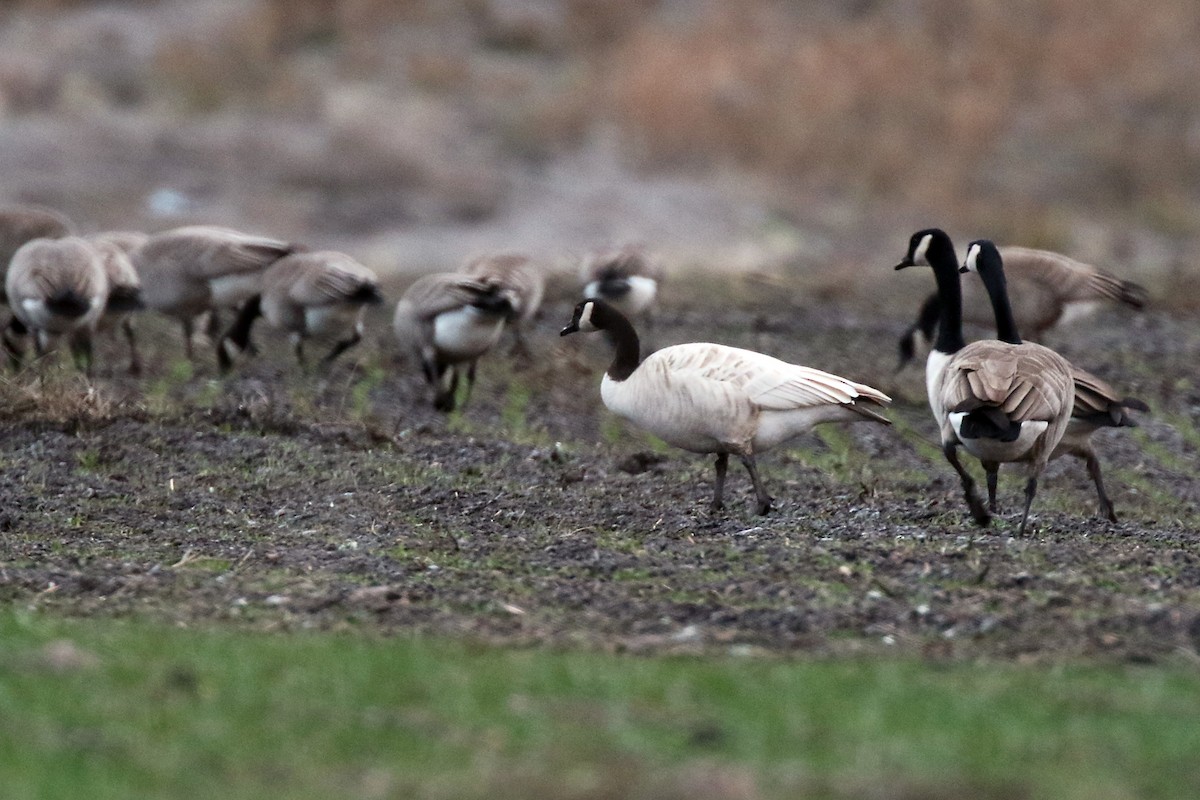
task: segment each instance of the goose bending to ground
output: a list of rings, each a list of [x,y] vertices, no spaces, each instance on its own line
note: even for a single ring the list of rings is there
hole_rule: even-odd
[[[647,314],[655,302],[662,277],[662,266],[640,247],[628,245],[618,249],[594,254],[585,260],[581,268],[581,278],[584,284],[583,295],[585,299],[595,298],[602,299],[628,318],[634,318]]]
[[[223,372],[231,368],[234,357],[251,348],[250,335],[254,321],[261,315],[271,326],[289,333],[298,362],[305,368],[304,343],[309,338],[332,339],[333,347],[321,360],[322,366],[328,366],[340,355],[361,340],[366,306],[380,304],[384,300],[376,273],[348,255],[333,251],[292,253],[273,263],[262,275],[262,291],[247,300],[229,331],[222,338],[217,349],[219,366]]]
[[[193,359],[192,337],[196,318],[204,314],[212,314],[223,308],[238,308],[261,290],[262,273],[269,265],[298,249],[293,244],[272,238],[252,235],[225,228],[206,226],[189,226],[152,235],[132,253],[133,263],[143,282],[143,299],[147,307],[179,320],[183,329],[187,358]]]
[[[1009,285],[1009,294],[1016,324],[1034,340],[1040,341],[1046,332],[1060,322],[1084,314],[1103,301],[1117,302],[1137,310],[1144,309],[1149,294],[1142,286],[1119,278],[1105,271],[1054,252],[1017,246],[999,247]],[[940,313],[940,305],[936,292],[925,300],[914,323],[904,332],[899,341],[900,369],[914,358],[919,340],[927,347],[933,341]],[[993,323],[993,313],[989,298],[972,283],[963,287],[963,316],[965,321],[988,327]]]
[[[18,249],[26,243],[38,238],[57,239],[70,235],[73,227],[70,221],[62,214],[53,210],[36,206],[16,206],[0,208],[0,302],[6,302],[5,291],[2,285],[11,259]]]
[[[5,281],[5,287],[14,316],[4,334],[4,344],[14,368],[20,368],[23,352],[20,339],[26,332],[33,335],[35,351],[39,357],[45,354],[56,339],[63,336],[69,337],[71,350],[77,365],[90,370],[92,363],[91,335],[105,309],[109,291],[109,284],[101,256],[95,248],[81,237],[68,237],[60,239],[36,239],[23,245],[13,256]]]
[[[717,454],[712,509],[721,509],[729,454],[738,455],[754,484],[759,515],[769,512],[772,502],[757,472],[755,455],[804,433],[819,423],[867,420],[890,424],[876,409],[884,407],[891,399],[876,389],[819,370],[792,364],[756,352],[710,343],[680,344],[657,351],[641,360],[638,335],[627,318],[604,300],[592,299],[577,304],[571,323],[561,331],[561,336],[582,331],[604,330],[615,347],[615,357],[601,381],[602,402],[613,412],[675,446],[692,452]]]
[[[481,256],[469,262],[463,272],[486,284],[494,284],[512,294],[514,309],[513,318],[510,322],[514,340],[513,351],[527,356],[529,352],[524,336],[524,329],[530,325],[540,310],[545,290],[545,275],[538,265],[526,256],[508,253]]]
[[[495,345],[503,330],[505,322],[514,314],[515,301],[511,290],[458,273],[441,273],[424,276],[413,283],[398,302],[393,321],[394,332],[401,347],[414,356],[435,393],[434,408],[448,412],[454,410],[461,369],[466,368],[466,403],[474,383],[477,360]]]
[[[141,298],[141,282],[129,254],[146,241],[147,234],[128,231],[111,231],[90,235],[85,237],[101,256],[109,284],[108,300],[98,326],[101,331],[120,329],[128,344],[130,352],[129,375],[140,375],[142,368],[142,361],[136,339],[133,312],[143,308],[144,304]]]
[[[981,461],[987,475],[989,491],[993,496],[1000,463],[1021,462],[1027,464],[1025,503],[1019,534],[1024,534],[1040,475],[1065,433],[1074,403],[1075,391],[1071,365],[1051,349],[1032,343],[1013,344],[992,340],[964,343],[959,266],[951,239],[941,229],[925,229],[912,235],[906,255],[894,269],[923,265],[932,266],[937,284],[940,312],[937,338],[927,360],[926,378],[929,403],[940,432],[943,453],[960,478],[967,503],[974,519],[983,526],[990,522],[990,514],[976,495],[973,480],[957,458],[957,447],[961,446]],[[995,269],[1002,269],[1000,254],[989,241],[972,250],[972,262],[994,262]]]
[[[1072,365],[1075,390],[1075,401],[1065,434],[1051,455],[1051,460],[1069,454],[1085,461],[1087,470],[1095,485],[1102,514],[1111,521],[1117,521],[1114,507],[1104,488],[1100,463],[1091,439],[1101,427],[1137,427],[1137,422],[1129,415],[1128,410],[1149,411],[1149,407],[1141,400],[1120,395],[1106,382],[1084,370]],[[985,287],[993,307],[998,339],[1013,344],[1022,342],[1008,299],[1005,276],[998,260],[978,257],[986,243],[982,241],[969,244],[967,257],[961,272],[976,271]],[[989,484],[989,507],[996,512],[995,485]]]

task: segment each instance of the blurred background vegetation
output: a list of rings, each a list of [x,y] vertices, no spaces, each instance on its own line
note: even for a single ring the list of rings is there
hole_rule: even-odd
[[[660,250],[674,271],[699,267],[781,274],[825,295],[871,295],[869,280],[894,263],[915,228],[941,224],[962,243],[977,236],[1058,249],[1141,280],[1176,307],[1196,308],[1200,225],[1200,8],[1194,0],[1011,0],[832,0],[828,2],[635,0],[157,0],[9,0],[0,7],[0,200],[60,207],[84,228],[163,228],[190,222],[221,223],[347,249],[383,272],[445,268],[484,248],[515,248],[562,261],[590,247],[637,239]]]

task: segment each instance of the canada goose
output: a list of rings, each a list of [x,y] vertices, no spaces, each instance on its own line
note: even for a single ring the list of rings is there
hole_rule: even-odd
[[[895,269],[925,264],[933,267],[941,310],[937,338],[927,360],[926,379],[930,406],[939,427],[943,453],[960,478],[969,509],[978,524],[987,525],[991,516],[975,493],[973,480],[958,460],[956,449],[960,445],[981,461],[987,475],[989,489],[995,485],[1000,463],[1023,462],[1028,465],[1024,511],[1019,534],[1024,535],[1038,480],[1055,448],[1063,438],[1074,402],[1074,383],[1070,364],[1051,349],[1033,343],[1011,344],[991,339],[967,345],[963,338],[959,270],[952,241],[941,229],[925,229],[912,235],[906,255]],[[996,270],[1002,270],[1001,258],[993,243],[981,242],[967,255],[971,262],[994,261]]]
[[[540,309],[545,289],[545,276],[537,264],[525,256],[511,253],[503,253],[477,257],[468,263],[463,272],[478,279],[485,284],[493,283],[511,292],[514,305],[514,317],[510,322],[514,340],[513,350],[524,355],[528,355],[528,348],[523,334],[524,328],[532,322]]]
[[[53,210],[36,206],[17,206],[0,208],[0,284],[2,284],[12,257],[20,247],[29,241],[40,238],[57,239],[70,235],[73,227],[70,221],[62,214]],[[0,302],[7,302],[4,289],[0,286]]]
[[[1139,311],[1144,308],[1149,293],[1138,284],[1120,279],[1110,273],[1054,252],[1017,246],[1006,246],[999,248],[1009,286],[1009,293],[1017,326],[1036,341],[1040,341],[1048,330],[1060,322],[1086,312],[1102,301],[1116,301]],[[899,368],[903,368],[916,354],[918,336],[926,346],[932,342],[940,311],[937,295],[933,294],[924,301],[915,321],[899,339]],[[962,287],[964,321],[986,327],[992,324],[994,318],[989,297],[972,282]]]
[[[598,298],[604,300],[628,318],[635,318],[647,313],[655,302],[662,277],[662,266],[647,254],[643,248],[631,245],[627,245],[618,249],[593,254],[584,260],[581,269],[581,278],[584,284],[583,299]]]
[[[256,318],[263,315],[271,326],[288,332],[300,366],[306,366],[303,347],[306,338],[336,339],[332,348],[322,360],[322,365],[328,365],[346,350],[361,341],[366,305],[384,302],[377,276],[373,271],[346,254],[332,251],[292,253],[273,263],[262,275],[262,291],[247,300],[234,323],[217,347],[218,361],[223,372],[232,367],[233,357],[249,348],[251,328]]]
[[[414,355],[435,392],[434,408],[448,412],[454,409],[461,368],[466,365],[467,399],[473,386],[477,360],[494,345],[502,333],[505,322],[514,312],[513,292],[494,284],[486,284],[470,276],[456,273],[441,273],[424,276],[413,283],[399,300],[394,315],[393,328],[400,346]]]
[[[870,420],[890,425],[890,421],[875,410],[890,402],[890,398],[878,390],[819,370],[792,364],[755,352],[712,343],[690,343],[663,348],[641,360],[638,334],[625,316],[602,299],[588,299],[577,304],[571,321],[559,335],[603,329],[615,347],[615,356],[601,382],[601,398],[608,409],[673,445],[692,452],[717,454],[712,509],[722,509],[725,476],[730,453],[739,456],[755,487],[758,514],[768,513],[772,502],[758,475],[754,456],[826,422]]]
[[[5,281],[5,287],[14,316],[4,334],[4,344],[14,368],[19,368],[23,349],[18,338],[28,332],[33,334],[35,350],[38,356],[44,355],[58,336],[70,336],[72,353],[77,364],[90,370],[92,358],[91,334],[104,311],[108,293],[108,281],[100,254],[84,238],[67,237],[60,239],[35,239],[22,246],[13,256]]]
[[[1131,409],[1149,412],[1149,407],[1139,399],[1120,396],[1113,387],[1094,375],[1072,365],[1075,393],[1074,407],[1065,434],[1051,455],[1051,460],[1069,454],[1084,460],[1089,475],[1095,484],[1102,514],[1114,522],[1118,521],[1113,505],[1104,488],[1100,463],[1091,440],[1092,435],[1102,427],[1136,427],[1137,423],[1127,412]],[[994,310],[998,340],[1019,345],[1022,340],[1010,306],[1006,301],[1005,276],[993,259],[970,258],[970,254],[983,246],[983,242],[973,242],[968,248],[968,258],[961,270],[967,272],[974,268],[986,289]],[[989,506],[995,512],[995,485],[989,485]]]
[[[147,307],[179,320],[183,329],[187,357],[193,358],[192,336],[196,317],[225,308],[236,308],[260,291],[262,273],[268,266],[297,249],[295,245],[279,240],[212,226],[189,226],[151,235],[132,255],[134,266],[143,282],[143,299]]]
[[[119,328],[126,339],[130,350],[129,375],[140,375],[142,368],[142,359],[137,344],[132,312],[145,307],[141,298],[141,282],[129,254],[146,241],[147,234],[124,231],[111,231],[89,235],[85,239],[100,253],[108,280],[109,290],[104,313],[97,326],[101,330]]]

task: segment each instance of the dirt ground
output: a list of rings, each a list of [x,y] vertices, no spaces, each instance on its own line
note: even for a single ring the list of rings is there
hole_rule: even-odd
[[[877,385],[894,396],[893,425],[827,426],[759,459],[777,508],[765,518],[753,515],[749,483],[739,466],[731,467],[726,512],[709,512],[712,460],[668,448],[632,430],[602,408],[597,387],[608,351],[602,337],[557,337],[571,303],[552,302],[532,336],[533,360],[489,357],[466,412],[447,419],[433,412],[418,376],[396,364],[381,311],[368,340],[326,376],[305,375],[290,363],[286,346],[267,330],[256,331],[264,353],[223,380],[209,362],[186,364],[173,326],[149,317],[141,325],[151,364],[142,378],[124,376],[117,343],[104,343],[97,377],[88,382],[62,364],[40,364],[0,383],[0,596],[6,605],[76,616],[143,617],[185,625],[235,624],[260,629],[354,629],[387,634],[428,632],[509,644],[662,652],[797,653],[819,655],[908,653],[934,659],[1105,660],[1145,662],[1196,658],[1200,647],[1200,380],[1200,331],[1193,320],[1152,311],[1137,317],[1112,310],[1055,334],[1052,343],[1070,358],[1151,403],[1139,429],[1104,432],[1097,437],[1119,524],[1098,518],[1093,490],[1080,462],[1052,463],[1036,502],[1031,536],[1015,538],[1023,478],[1001,472],[1002,515],[987,529],[976,528],[965,511],[956,479],[935,447],[919,367],[895,374],[894,344],[905,317],[835,311],[827,306],[679,304],[661,312],[647,338],[653,346],[704,339],[746,346]]]

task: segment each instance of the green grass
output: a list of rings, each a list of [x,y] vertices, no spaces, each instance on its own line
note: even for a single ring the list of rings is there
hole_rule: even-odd
[[[633,797],[806,797],[1180,798],[1200,795],[1200,674],[1181,667],[1032,667],[980,664],[933,666],[913,661],[805,661],[623,656],[489,648],[417,638],[178,629],[113,620],[69,621],[9,612],[0,616],[0,770],[6,798],[255,797],[576,798]],[[55,658],[53,643],[66,641],[75,648]]]

